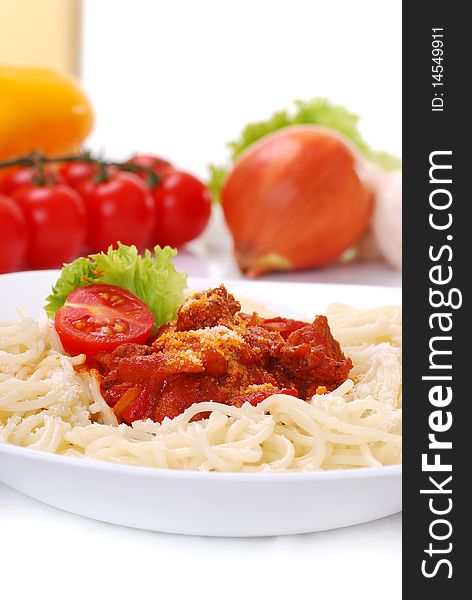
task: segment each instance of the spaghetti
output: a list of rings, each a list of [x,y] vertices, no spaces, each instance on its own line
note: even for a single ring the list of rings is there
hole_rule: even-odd
[[[148,420],[118,425],[114,413],[101,396],[99,382],[82,367],[85,356],[70,357],[65,355],[52,322],[39,323],[27,317],[16,323],[0,323],[0,441],[57,453],[120,463],[164,468],[211,471],[292,471],[382,466],[401,462],[401,312],[399,306],[360,310],[341,305],[332,305],[326,313],[332,330],[353,363],[350,378],[330,393],[316,393],[309,402],[284,394],[274,394],[255,406],[246,403],[240,408],[209,401],[195,404],[173,419],[165,418],[161,424]],[[192,421],[201,412],[210,413],[208,418]]]

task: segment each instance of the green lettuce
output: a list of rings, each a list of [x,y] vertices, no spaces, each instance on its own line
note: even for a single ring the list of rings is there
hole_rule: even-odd
[[[209,165],[210,172],[208,186],[212,194],[214,201],[219,202],[222,185],[227,173],[238,156],[252,144],[266,135],[288,126],[302,124],[316,124],[331,128],[342,134],[352,142],[364,157],[386,170],[393,170],[401,167],[401,159],[385,152],[373,150],[362,137],[358,129],[359,121],[359,116],[350,112],[342,106],[334,104],[324,98],[317,98],[307,101],[296,100],[290,109],[274,113],[268,120],[252,123],[246,126],[238,138],[226,144],[230,152],[230,164],[216,165]]]
[[[148,249],[142,257],[135,246],[128,246],[118,243],[118,248],[109,247],[108,251],[79,258],[71,263],[64,265],[60,276],[46,300],[45,311],[49,317],[53,318],[58,309],[63,306],[69,294],[77,288],[93,284],[104,284],[115,285],[126,289],[136,295],[148,306],[155,318],[155,325],[158,326],[175,319],[179,307],[183,299],[188,274],[176,271],[172,260],[178,251],[167,246],[163,248],[156,246],[153,253]]]

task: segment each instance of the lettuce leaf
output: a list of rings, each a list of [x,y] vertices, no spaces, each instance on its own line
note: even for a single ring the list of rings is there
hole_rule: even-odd
[[[63,306],[69,294],[76,288],[94,284],[105,284],[114,285],[127,289],[145,302],[155,317],[155,325],[159,326],[176,318],[177,311],[184,296],[183,292],[187,282],[187,274],[176,271],[172,260],[178,251],[167,246],[163,248],[156,246],[153,254],[148,249],[142,257],[135,246],[128,246],[118,243],[118,248],[114,249],[110,246],[108,251],[79,258],[71,263],[64,265],[60,276],[46,300],[45,311],[49,317],[53,318],[58,309]]]
[[[342,134],[352,142],[363,156],[386,170],[393,170],[401,167],[401,160],[397,157],[387,153],[373,150],[362,137],[358,129],[359,121],[359,116],[350,112],[342,106],[334,104],[324,98],[317,98],[307,101],[296,100],[291,109],[276,112],[268,120],[248,124],[237,139],[226,144],[230,152],[230,164],[218,165],[209,165],[210,174],[208,184],[214,201],[219,202],[221,189],[227,173],[238,156],[252,144],[266,135],[288,126],[300,124],[317,124],[332,128]]]

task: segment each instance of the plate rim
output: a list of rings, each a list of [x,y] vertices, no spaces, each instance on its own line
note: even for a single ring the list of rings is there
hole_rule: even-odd
[[[261,278],[250,279],[246,278],[227,278],[219,276],[211,276],[207,277],[187,275],[190,282],[206,281],[211,282],[219,281],[229,286],[230,284],[242,285],[260,284],[273,287],[281,286],[286,287],[321,287],[330,288],[339,287],[360,289],[367,290],[376,290],[391,291],[395,293],[403,293],[403,286],[380,285],[366,284],[361,283],[357,284],[353,283],[310,281],[312,282],[288,281],[278,281],[268,280]],[[37,270],[26,270],[0,274],[0,283],[4,280],[33,275],[38,276],[43,274],[59,276],[61,269],[39,269]]]

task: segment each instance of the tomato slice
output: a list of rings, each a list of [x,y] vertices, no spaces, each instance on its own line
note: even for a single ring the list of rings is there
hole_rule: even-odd
[[[99,284],[95,284],[74,290],[68,297],[64,306],[59,309],[55,317],[55,326],[66,351],[73,355],[85,353],[89,359],[101,351],[110,351],[124,343],[143,343],[148,340],[154,324],[154,319],[153,315],[144,303],[132,293],[118,286]]]

